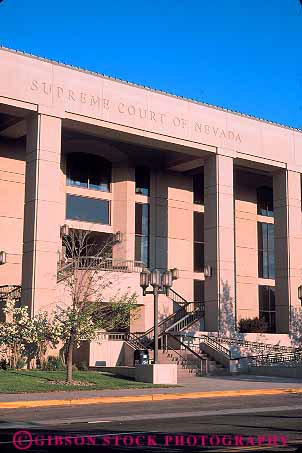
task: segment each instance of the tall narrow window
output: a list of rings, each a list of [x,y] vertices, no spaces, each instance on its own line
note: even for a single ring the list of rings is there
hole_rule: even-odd
[[[147,267],[149,264],[149,205],[147,204],[136,203],[135,206],[135,261],[142,261]]]
[[[258,275],[260,278],[275,279],[275,269],[274,246],[274,224],[270,224],[258,222]]]
[[[193,200],[195,204],[199,204],[203,205],[204,203],[204,175],[202,174],[197,174],[193,176]]]
[[[137,167],[135,170],[136,193],[139,194],[149,196],[150,194],[150,169],[145,167]]]
[[[204,214],[199,212],[194,212],[194,272],[204,272]]]
[[[265,321],[267,325],[267,331],[272,333],[276,331],[276,320],[275,297],[275,288],[269,286],[259,285],[259,317]]]
[[[194,280],[194,302],[195,308],[201,308],[201,304],[205,303],[204,302],[204,281],[202,280]]]
[[[269,217],[273,217],[274,215],[273,200],[273,189],[272,189],[268,187],[261,187],[257,189],[257,211],[259,215],[267,216]]]

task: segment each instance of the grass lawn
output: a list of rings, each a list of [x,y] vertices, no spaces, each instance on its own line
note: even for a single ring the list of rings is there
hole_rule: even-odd
[[[64,381],[66,376],[66,371],[55,371],[23,370],[21,371],[0,371],[0,393],[21,393],[44,392],[75,390],[91,390],[112,389],[135,388],[158,387],[168,387],[157,385],[147,384],[116,377],[102,372],[84,371],[73,371],[73,380],[85,383],[89,383],[93,385],[68,385],[61,383],[56,383],[56,381]]]

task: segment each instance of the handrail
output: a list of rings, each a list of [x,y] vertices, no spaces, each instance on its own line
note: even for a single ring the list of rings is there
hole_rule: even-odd
[[[225,356],[230,360],[232,358],[231,355],[231,351],[226,348],[223,346],[218,342],[211,337],[206,336],[208,335],[197,336],[199,337],[189,336],[184,336],[180,334],[177,336],[179,336],[186,339],[198,340],[199,344],[203,342],[216,351],[221,353]]]
[[[184,297],[179,294],[174,290],[171,287],[168,292],[168,297],[174,302],[180,306],[185,305],[189,302],[184,298]]]
[[[177,355],[181,358],[182,362],[192,366],[192,368],[197,368],[201,373],[203,370],[203,364],[205,361],[205,371],[207,368],[206,364],[208,360],[200,356],[194,351],[192,350],[184,344],[180,344],[185,347],[184,348],[185,351],[189,351],[193,356],[197,357],[198,361],[196,367],[196,361],[193,361],[193,360],[183,356],[179,351],[170,346],[165,350],[171,350]],[[181,341],[175,338],[172,334],[168,333],[164,334],[171,337],[174,340],[179,341],[177,342],[182,343]],[[167,341],[164,341],[164,344],[167,344]]]
[[[268,364],[291,362],[300,362],[302,365],[302,351],[296,352],[287,353],[281,352],[273,354],[269,354],[254,356],[249,356],[237,358],[240,359],[246,359],[249,363],[249,365],[253,366],[270,365]]]
[[[21,286],[19,285],[3,285],[1,286],[0,287],[0,299],[7,299],[9,296],[13,298],[14,299],[20,299],[21,297]]]
[[[189,351],[199,359],[203,361],[204,360],[206,360],[195,351],[192,349],[187,345],[177,338],[177,335],[174,335],[168,332],[164,334],[166,335],[177,341],[179,344]]]
[[[200,315],[204,310],[204,304],[198,304],[198,307],[196,308],[196,302],[186,302],[186,304],[177,311],[168,316],[158,323],[159,335],[165,332],[166,330],[171,328],[182,320],[191,315]],[[146,331],[141,337],[149,337],[154,331],[154,326]],[[187,310],[189,306],[193,306],[193,310],[188,312]],[[199,318],[196,316],[196,320]]]
[[[250,347],[261,350],[270,350],[277,351],[292,352],[298,349],[290,346],[285,346],[275,345],[264,343],[254,341],[250,341],[242,339],[238,339],[233,337],[222,337],[210,336],[209,334],[209,337],[213,338],[217,341],[221,343],[226,343],[230,345],[240,345]]]
[[[58,268],[57,277],[57,281],[59,282],[65,279],[70,270],[70,274],[76,269],[82,270],[89,269],[96,269],[102,271],[125,272],[140,272],[147,267],[145,265],[142,261],[130,260],[114,260],[111,258],[107,258],[96,256],[85,256],[81,257],[76,257],[73,261],[65,263],[60,267]]]

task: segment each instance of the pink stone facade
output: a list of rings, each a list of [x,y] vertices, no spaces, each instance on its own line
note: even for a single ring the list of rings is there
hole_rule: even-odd
[[[247,116],[162,93],[6,49],[0,49],[0,251],[6,251],[6,262],[0,266],[0,285],[22,285],[22,302],[30,307],[32,313],[53,306],[64,297],[64,284],[57,281],[58,255],[61,251],[60,226],[66,225],[99,233],[121,233],[122,240],[113,249],[113,259],[135,262],[135,204],[149,204],[149,267],[163,270],[178,267],[181,275],[172,288],[188,301],[195,301],[194,281],[204,282],[204,317],[197,330],[230,334],[241,318],[259,316],[259,286],[275,287],[275,333],[289,334],[301,316],[297,289],[302,282],[302,221],[301,202],[302,132]],[[112,167],[110,190],[104,191],[67,184],[67,161],[69,153],[87,153],[107,159]],[[66,212],[66,195],[105,201],[110,204],[108,224],[68,219]],[[153,325],[153,298],[141,296],[138,271],[117,276],[120,288],[130,287],[139,294],[140,316],[130,327],[133,332],[144,332]],[[274,224],[274,275],[259,276],[259,224]],[[203,270],[194,268],[194,213],[204,213],[204,264],[211,268],[211,277],[205,277]],[[271,187],[274,201],[274,216],[259,215],[257,191],[262,187]],[[150,169],[150,191],[148,195],[136,193],[135,169],[146,166]],[[173,302],[168,297],[160,296],[160,320],[173,312]],[[204,202],[194,203],[194,179],[202,178]]]

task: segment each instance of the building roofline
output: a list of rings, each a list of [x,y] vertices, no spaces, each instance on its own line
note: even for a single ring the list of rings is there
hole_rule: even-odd
[[[188,98],[184,96],[177,95],[173,93],[132,82],[111,76],[106,75],[102,73],[85,69],[80,67],[69,64],[64,63],[57,60],[53,60],[48,58],[36,55],[23,51],[18,50],[10,48],[0,45],[0,49],[3,50],[14,53],[24,56],[60,66],[84,73],[104,78],[110,80],[118,82],[138,88],[140,88],[156,93],[164,95],[196,104],[212,108],[221,111],[234,114],[242,117],[259,121],[264,123],[273,125],[298,132],[302,133],[302,130],[298,128],[262,118],[249,114],[219,106],[201,101],[196,100],[192,98]]]

